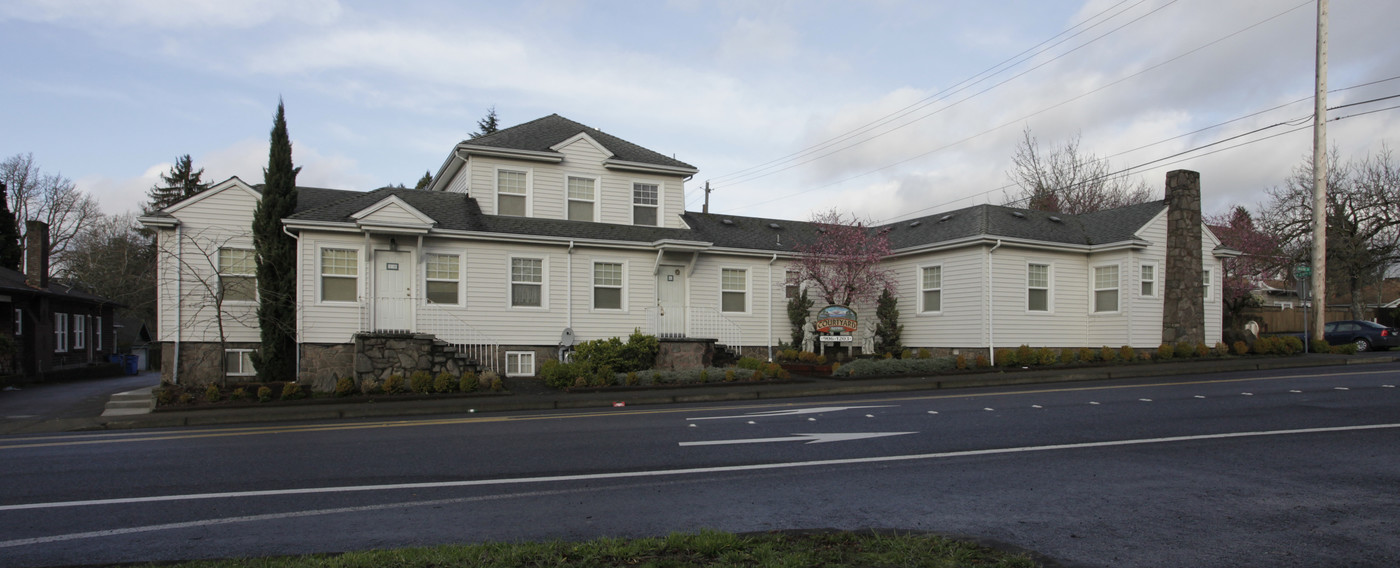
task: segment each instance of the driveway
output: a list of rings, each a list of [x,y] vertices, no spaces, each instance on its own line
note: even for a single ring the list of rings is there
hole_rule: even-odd
[[[138,375],[52,383],[37,383],[0,391],[0,434],[15,432],[30,424],[51,420],[97,417],[101,415],[110,396],[117,393],[158,385],[160,378],[159,371],[149,371]]]

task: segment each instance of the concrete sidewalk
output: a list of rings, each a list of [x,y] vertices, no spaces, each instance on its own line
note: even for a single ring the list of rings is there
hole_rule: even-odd
[[[1045,370],[1008,370],[936,376],[869,379],[796,378],[785,383],[716,383],[670,387],[612,388],[589,392],[560,392],[535,384],[512,393],[383,398],[367,401],[346,402],[340,399],[318,399],[284,403],[251,404],[243,407],[164,409],[148,414],[59,419],[36,423],[6,434],[112,429],[178,427],[357,418],[420,416],[491,412],[614,407],[618,402],[627,406],[726,401],[748,401],[820,396],[918,391],[1184,375],[1205,375],[1245,371],[1369,364],[1394,365],[1400,357],[1384,353],[1361,356],[1317,355],[1194,360],[1178,362]]]

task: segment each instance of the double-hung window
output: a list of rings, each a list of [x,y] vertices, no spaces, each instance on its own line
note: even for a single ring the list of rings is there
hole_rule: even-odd
[[[1115,312],[1119,310],[1119,269],[1118,265],[1094,267],[1094,304],[1093,311],[1097,313],[1106,312]]]
[[[460,304],[460,256],[451,254],[427,254],[425,259],[426,269],[426,299],[429,304],[447,304],[456,305]]]
[[[321,279],[321,301],[330,302],[356,302],[358,297],[358,254],[356,250],[350,249],[328,249],[321,249],[320,275]]]
[[[86,331],[87,315],[83,314],[73,314],[72,321],[73,339],[72,344],[74,349],[79,350],[86,348]]]
[[[633,225],[658,226],[659,188],[658,184],[633,183]]]
[[[1203,269],[1203,277],[1202,282],[1204,290],[1204,300],[1212,300],[1213,280],[1212,270],[1208,269]]]
[[[1029,263],[1027,267],[1027,311],[1034,312],[1050,312],[1050,265],[1046,264]]]
[[[69,329],[68,324],[68,314],[62,313],[54,313],[55,352],[64,352],[68,351],[68,333]]]
[[[791,300],[801,297],[801,283],[799,280],[799,272],[788,269],[785,273],[785,281],[784,285],[785,293],[785,299]]]
[[[723,268],[721,272],[721,312],[747,313],[747,271],[743,269],[737,269]]]
[[[218,252],[218,266],[220,291],[224,301],[243,302],[251,302],[256,300],[256,268],[253,250],[236,248],[220,248]]]
[[[941,265],[937,266],[925,266],[920,269],[920,289],[921,293],[920,300],[921,304],[919,312],[924,313],[941,312],[941,296],[942,282]]]
[[[528,216],[528,172],[502,169],[497,171],[497,214],[509,216]]]
[[[1156,297],[1156,266],[1152,264],[1144,264],[1140,266],[1140,297]]]
[[[622,310],[623,301],[623,267],[622,263],[594,262],[594,282],[593,305],[594,309]]]
[[[567,219],[577,221],[595,221],[596,187],[596,179],[569,176],[567,179],[568,189]]]
[[[543,260],[536,258],[511,258],[511,307],[543,307]]]

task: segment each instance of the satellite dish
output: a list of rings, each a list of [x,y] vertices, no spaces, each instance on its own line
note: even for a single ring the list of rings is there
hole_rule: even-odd
[[[572,328],[565,328],[561,334],[560,347],[573,347],[577,342],[575,334]]]

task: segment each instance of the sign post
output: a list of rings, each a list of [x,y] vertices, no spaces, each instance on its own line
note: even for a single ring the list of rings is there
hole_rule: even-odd
[[[1304,319],[1304,331],[1303,335],[1304,339],[1304,352],[1309,354],[1311,339],[1311,327],[1309,326],[1308,309],[1311,298],[1311,278],[1312,270],[1309,265],[1300,265],[1295,268],[1294,273],[1296,284],[1296,290],[1303,307]]]

